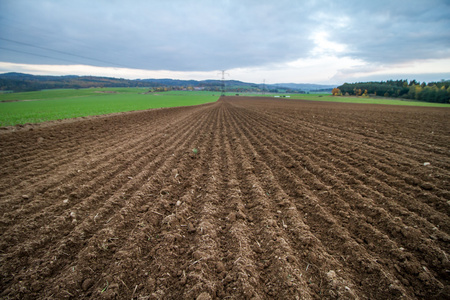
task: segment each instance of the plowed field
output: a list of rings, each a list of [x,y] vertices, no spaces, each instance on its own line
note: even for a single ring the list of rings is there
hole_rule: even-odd
[[[1,164],[0,199],[0,294],[2,299],[59,299],[63,298],[124,299],[326,299],[334,298],[363,299],[446,299],[450,295],[450,113],[448,109],[361,105],[258,98],[223,97],[215,103],[192,107],[161,109],[22,128],[15,131],[5,130],[0,134]]]

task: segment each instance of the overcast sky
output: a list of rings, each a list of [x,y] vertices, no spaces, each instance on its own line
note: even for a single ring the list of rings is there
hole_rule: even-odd
[[[422,81],[450,79],[450,0],[379,0],[375,1],[357,0],[271,0],[85,0],[0,0],[0,73],[11,72],[58,75],[92,75],[131,78],[220,79],[219,70],[226,70],[230,79],[261,83],[279,83],[283,82],[336,84],[359,81],[397,79],[415,79]]]

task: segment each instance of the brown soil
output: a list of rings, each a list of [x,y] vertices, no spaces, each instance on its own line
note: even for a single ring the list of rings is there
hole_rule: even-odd
[[[193,107],[162,109],[23,128],[17,131],[5,131],[0,136],[1,179],[0,184],[0,298],[5,299],[60,299],[64,298],[123,299],[409,299],[447,299],[450,295],[450,114],[448,109],[361,105],[258,98],[225,97],[215,103]]]

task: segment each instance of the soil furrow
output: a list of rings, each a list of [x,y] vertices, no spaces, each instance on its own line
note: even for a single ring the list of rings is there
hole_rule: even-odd
[[[63,277],[65,282],[70,281],[79,283],[68,287],[72,294],[82,294],[100,297],[102,288],[106,285],[111,284],[106,294],[115,295],[119,293],[123,296],[127,294],[131,297],[131,292],[127,284],[131,279],[120,275],[120,271],[129,263],[136,266],[135,278],[144,277],[138,281],[134,280],[135,294],[137,296],[142,293],[149,292],[152,288],[145,288],[148,283],[159,279],[151,261],[144,261],[146,264],[140,264],[137,260],[133,262],[133,258],[147,255],[153,252],[153,248],[158,248],[163,244],[170,245],[170,251],[176,247],[173,243],[181,241],[181,236],[167,229],[176,224],[171,212],[176,208],[176,198],[183,190],[187,189],[190,182],[191,172],[195,172],[196,158],[186,150],[186,143],[192,147],[196,144],[203,144],[204,135],[198,135],[195,128],[203,128],[210,122],[212,117],[202,118],[201,123],[195,123],[196,117],[192,116],[191,122],[193,126],[192,130],[187,130],[193,134],[188,139],[178,138],[185,143],[180,147],[183,151],[176,151],[148,181],[143,183],[142,187],[131,196],[125,207],[121,209],[123,215],[134,215],[139,216],[126,222],[121,218],[114,218],[111,222],[114,231],[105,228],[92,237],[87,246],[77,254],[80,260],[85,254],[89,260],[85,263],[77,265],[78,272],[74,275],[68,267]],[[101,261],[103,268],[96,270],[89,267],[89,263],[94,257],[96,262]],[[84,291],[83,286],[84,281],[90,282],[94,280],[95,284]],[[162,252],[164,261],[172,251]],[[161,276],[167,278],[167,272],[162,272]],[[177,278],[176,274],[172,274],[168,277]],[[176,163],[178,157],[181,157],[181,161]],[[95,247],[101,243],[106,246]],[[150,198],[148,192],[153,192]],[[74,278],[68,281],[66,277]],[[153,256],[150,260],[156,260]],[[99,234],[104,231],[104,235]]]
[[[250,183],[253,187],[259,183],[245,173],[240,172],[252,162],[248,157],[243,156],[243,151],[241,145],[241,141],[242,137],[238,128],[231,120],[232,116],[228,105],[224,105],[224,133],[227,138],[222,143],[224,154],[222,161],[228,168],[222,172],[227,181],[225,187],[227,192],[223,194],[226,214],[224,218],[227,222],[223,229],[224,233],[223,243],[230,244],[234,244],[234,249],[228,251],[225,261],[231,270],[224,279],[228,294],[236,290],[244,297],[248,299],[252,297],[259,299],[268,297],[276,292],[271,286],[267,285],[269,276],[264,276],[263,253],[262,244],[257,244],[262,241],[258,228],[255,227],[255,215],[249,209],[246,196]]]
[[[449,110],[344,104],[244,97],[222,97],[218,102],[201,106],[164,109],[25,126],[17,131],[5,130],[0,133],[0,161],[2,165],[0,190],[0,298],[5,299],[310,299],[450,299],[450,217]]]
[[[322,293],[327,296],[338,295],[342,296],[347,292],[347,297],[351,297],[351,290],[362,283],[352,283],[351,277],[358,277],[359,274],[351,270],[351,265],[347,262],[343,265],[335,259],[336,247],[335,241],[328,239],[329,232],[333,232],[333,234],[340,243],[347,243],[352,240],[347,233],[338,226],[334,216],[328,212],[326,208],[318,202],[312,194],[308,193],[308,186],[301,187],[301,183],[297,180],[295,187],[301,191],[297,192],[302,196],[299,200],[298,195],[288,191],[285,192],[277,183],[280,178],[273,178],[279,176],[278,171],[270,167],[267,163],[277,158],[270,153],[280,153],[279,148],[274,151],[269,151],[267,142],[263,144],[247,130],[254,127],[249,123],[247,126],[243,127],[247,135],[251,140],[250,145],[260,144],[258,153],[262,158],[263,163],[258,172],[265,174],[266,180],[266,193],[283,198],[286,192],[298,200],[288,201],[295,203],[296,207],[299,211],[306,212],[305,222],[311,227],[315,236],[325,248],[321,252],[328,256],[328,269],[332,271],[333,276],[343,276],[340,274],[336,275],[337,270],[346,270],[341,273],[350,277],[344,278],[337,277],[332,281],[334,289],[329,286],[322,287]],[[378,274],[377,285],[364,287],[365,291],[379,296],[388,294],[392,291],[386,287],[393,283],[393,279],[388,279],[385,274],[386,270],[379,270]],[[371,258],[363,249],[358,249],[356,253],[361,252],[360,256],[365,256]],[[327,277],[323,274],[319,277],[322,284],[329,281],[322,279]],[[385,288],[381,290],[379,285],[383,281]],[[246,117],[239,120],[240,123],[245,123]],[[302,203],[306,201],[305,205],[298,205],[300,199]],[[327,269],[319,264],[319,270]],[[321,264],[327,258],[321,257]],[[314,255],[314,265],[318,264]],[[281,182],[285,182],[287,178],[285,176]],[[280,169],[280,172],[288,171]],[[316,224],[321,224],[320,228]],[[285,225],[282,219],[282,225]]]
[[[410,172],[412,171],[417,173],[417,170],[426,170],[418,167],[423,165],[423,161],[431,158],[427,152],[421,152],[420,157],[415,160],[411,159],[412,155],[410,150],[408,150],[408,157],[404,155],[404,149],[397,155],[392,153],[395,147],[385,145],[392,141],[386,138],[383,144],[376,143],[374,144],[367,143],[366,139],[361,140],[356,137],[343,134],[336,135],[334,132],[330,132],[317,130],[313,122],[298,121],[297,123],[302,124],[296,126],[282,119],[274,119],[280,133],[286,131],[299,135],[313,143],[317,143],[320,141],[328,141],[328,147],[337,149],[340,151],[349,149],[352,151],[348,153],[348,158],[354,158],[356,161],[356,165],[362,161],[366,161],[373,156],[377,157],[377,161],[368,161],[368,163],[377,165],[390,175],[401,178],[406,174],[398,171],[400,169],[406,169]],[[438,167],[445,169],[449,167],[448,160],[448,154],[442,156],[444,163]],[[407,184],[418,185],[411,181],[410,175],[403,178]],[[421,179],[425,181],[430,181],[429,176],[422,176]],[[391,167],[393,160],[396,165],[395,169]],[[382,150],[386,147],[389,147],[389,150]],[[343,146],[338,146],[344,142]],[[424,153],[428,156],[424,158]],[[324,133],[321,136],[320,132]],[[435,159],[432,163],[435,164]],[[266,113],[266,119],[268,114]]]
[[[123,187],[119,187],[112,195],[105,199],[107,202],[99,201],[102,199],[94,199],[90,197],[80,203],[71,209],[73,214],[61,215],[58,222],[55,222],[53,226],[59,226],[58,234],[77,232],[75,237],[70,236],[66,237],[63,241],[59,241],[57,245],[49,244],[50,242],[59,239],[55,235],[42,234],[48,237],[44,240],[40,240],[35,242],[27,240],[27,244],[20,244],[18,251],[10,250],[13,253],[22,253],[26,255],[26,260],[29,260],[31,253],[38,256],[42,253],[45,252],[43,246],[47,244],[58,252],[63,262],[67,254],[74,250],[73,244],[75,239],[78,243],[85,243],[84,241],[89,239],[96,232],[106,225],[105,221],[109,219],[110,216],[114,217],[114,212],[118,211],[130,194],[138,187],[150,177],[153,172],[151,168],[148,169],[141,164],[140,165],[139,173],[135,175],[135,179],[128,182],[134,182],[131,184],[127,182]],[[188,126],[183,133],[185,135],[178,138],[177,143],[173,143],[167,150],[176,149],[180,149],[178,143],[185,144],[189,140],[185,137],[187,133],[192,138],[193,133]],[[45,232],[56,232],[50,227],[46,226],[41,229]],[[201,122],[206,117],[202,116],[197,122],[193,122],[193,127]],[[52,266],[49,268],[45,268],[47,273],[56,267]],[[10,261],[14,258],[10,257],[1,257],[6,260]],[[84,211],[85,207],[89,207],[90,211]],[[67,227],[67,220],[72,221]],[[47,259],[41,259],[44,261],[54,261]],[[170,160],[175,159],[173,155]],[[166,159],[163,166],[167,163]],[[19,254],[19,258],[23,256]],[[51,255],[51,250],[48,255]],[[17,263],[12,264],[17,266]],[[80,225],[75,224],[80,223]]]
[[[22,182],[22,178],[16,177],[19,175],[25,178],[30,175],[25,171],[29,170],[33,175],[32,182],[39,182],[41,177],[46,178],[49,172],[59,167],[63,172],[65,167],[64,165],[72,162],[76,162],[80,159],[85,162],[90,160],[90,158],[98,160],[99,150],[117,148],[121,145],[127,144],[138,138],[138,142],[146,138],[139,130],[130,130],[129,126],[121,127],[113,127],[106,132],[99,132],[91,130],[90,128],[97,128],[98,124],[90,127],[83,132],[86,137],[86,132],[90,133],[94,132],[98,134],[99,138],[92,141],[80,143],[76,140],[69,143],[64,143],[58,140],[58,147],[47,149],[38,148],[35,157],[36,163],[32,164],[32,157],[27,153],[21,153],[16,150],[18,157],[24,157],[25,163],[21,166],[15,159],[13,168],[10,169],[15,173],[18,168],[22,171],[10,180],[13,185],[19,183],[23,186],[30,186]],[[147,112],[150,115],[144,126],[159,127],[158,122],[162,117],[172,117],[175,119],[180,113],[175,110],[170,114],[161,114],[159,110]],[[83,130],[77,130],[61,129],[60,132],[67,132],[70,137],[78,132]],[[44,140],[49,139],[48,135],[42,134],[41,138]],[[136,122],[132,128],[139,128],[140,122]],[[53,147],[56,143],[48,143]],[[48,160],[54,161],[52,165]],[[8,169],[6,165],[3,171]],[[12,187],[9,183],[6,187]],[[32,140],[31,145],[35,144]]]
[[[417,251],[416,255],[419,255],[419,261],[409,261],[408,266],[413,265],[418,266],[421,258],[428,262],[427,268],[437,271],[432,278],[438,274],[445,274],[445,270],[442,266],[446,259],[445,252],[432,244],[429,240],[417,239],[418,233],[413,227],[409,228],[402,225],[405,229],[397,234],[391,234],[392,228],[399,228],[397,224],[392,221],[392,217],[388,215],[382,210],[374,211],[373,208],[376,207],[369,198],[362,198],[359,192],[347,187],[345,190],[344,198],[339,198],[339,192],[331,192],[327,186],[322,183],[315,181],[324,177],[324,170],[319,167],[308,158],[309,163],[306,168],[313,170],[322,170],[318,173],[302,172],[304,175],[300,174],[298,178],[311,178],[305,181],[305,185],[318,189],[317,197],[326,203],[326,207],[336,208],[336,211],[330,213],[341,223],[346,224],[346,218],[358,221],[358,225],[351,228],[351,231],[358,233],[363,227],[365,232],[365,239],[369,246],[373,248],[373,243],[385,239],[378,231],[380,229],[392,237],[393,236],[398,243],[411,251]],[[348,198],[357,203],[351,207],[356,206],[356,210],[348,212],[342,217],[340,208],[347,205],[346,201],[340,200]],[[376,211],[376,218],[382,227],[378,229],[373,228],[372,225],[367,223],[365,215],[373,216]],[[266,141],[264,145],[283,145],[283,141],[279,141],[274,134],[267,134],[263,136],[274,137],[273,141]],[[387,240],[386,249],[391,249],[394,251],[401,247]],[[293,173],[286,168],[280,175],[280,181],[286,182],[286,174]],[[294,169],[302,167],[297,165],[291,156],[288,163]],[[283,150],[274,146],[271,152],[275,153],[284,154]],[[331,186],[347,186],[336,180],[338,184],[327,182]],[[404,261],[409,254],[407,252],[398,256]],[[276,161],[273,165],[281,166],[284,161]],[[435,279],[434,280],[438,287],[442,287],[440,282]],[[370,243],[368,235],[376,238]],[[255,128],[253,124],[249,124],[246,128]],[[359,240],[359,236],[356,233],[353,237]],[[245,115],[245,120],[249,120],[249,116]],[[292,190],[296,188],[295,184],[292,184]],[[435,262],[435,257],[439,257],[439,261]],[[410,280],[414,280],[413,276],[408,276]],[[379,256],[375,252],[374,256]],[[355,211],[363,211],[358,213]]]
[[[71,209],[77,210],[78,205],[81,200],[93,198],[93,201],[99,203],[110,194],[111,190],[118,189],[132,179],[132,176],[141,169],[140,164],[150,158],[156,159],[163,154],[162,150],[173,143],[173,138],[177,137],[175,135],[167,139],[166,144],[163,143],[160,150],[153,144],[143,143],[143,146],[147,147],[135,157],[131,155],[131,160],[124,160],[123,164],[118,164],[118,170],[111,173],[109,171],[106,177],[101,176],[91,180],[92,176],[85,176],[81,174],[80,178],[85,178],[91,181],[91,185],[87,185],[82,181],[75,180],[70,186],[66,187],[63,185],[60,187],[66,190],[61,200],[61,195],[57,195],[58,202],[36,215],[36,220],[31,220],[32,223],[36,224],[35,228],[39,226],[39,219],[45,219],[45,215],[59,214],[63,211]],[[10,230],[24,233],[23,229],[19,230],[16,229],[20,224],[13,214],[7,214],[8,219],[13,219],[16,225]],[[21,207],[19,213],[23,212],[28,215],[42,208],[36,205],[31,202],[32,208],[30,212]],[[122,175],[115,177],[119,172],[128,169],[127,176]],[[109,182],[106,186],[98,186],[98,181],[103,182]],[[29,228],[30,219],[28,219],[26,224],[21,225]],[[56,197],[53,195],[45,194],[41,197]],[[149,151],[151,149],[156,151],[153,153]],[[112,161],[117,164],[117,160]],[[58,189],[57,194],[61,193]],[[42,201],[41,203],[50,203]],[[34,230],[33,227],[28,229]],[[62,201],[65,197],[66,201]],[[175,130],[175,133],[180,132]],[[98,187],[94,188],[96,184]],[[135,166],[133,170],[133,165]]]
[[[377,106],[366,106],[372,113],[371,115],[362,117],[352,115],[351,120],[346,123],[351,125],[343,127],[338,119],[351,113],[345,111],[346,105],[341,105],[340,110],[342,113],[337,117],[330,114],[325,121],[316,111],[312,111],[313,123],[310,119],[305,121],[299,120],[297,114],[303,111],[302,109],[298,110],[298,106],[291,102],[290,104],[295,106],[294,110],[264,110],[264,113],[272,115],[277,119],[284,120],[290,123],[294,122],[308,128],[316,130],[319,128],[325,132],[332,132],[342,137],[347,137],[351,134],[370,139],[374,145],[379,145],[379,142],[388,140],[403,148],[406,146],[412,147],[407,152],[416,151],[417,146],[422,151],[429,151],[430,145],[419,140],[415,140],[413,144],[408,137],[404,138],[403,136],[409,133],[408,129],[413,129],[423,138],[432,141],[435,133],[442,132],[443,126],[437,122],[429,126],[424,126],[424,123],[420,121],[411,126],[405,126],[405,122],[401,123],[397,129],[403,131],[400,136],[397,131],[393,136],[384,125],[398,121],[397,111],[394,106],[391,112],[384,111],[380,113]],[[439,153],[445,156],[449,154],[445,144],[439,144],[439,147],[431,149],[434,153],[439,148]],[[432,109],[424,108],[422,114],[415,116],[414,120],[423,120],[423,113],[427,114],[431,111],[436,112],[443,112]],[[372,127],[359,126],[367,122],[367,117],[371,118],[370,122],[372,123]],[[445,118],[445,114],[441,114],[438,118]]]
[[[144,143],[151,137],[140,134],[135,141],[130,137],[123,141],[119,139],[119,142],[112,145],[96,145],[93,149],[100,149],[92,152],[92,145],[81,144],[77,149],[82,155],[83,160],[77,160],[74,158],[68,158],[74,166],[69,167],[60,163],[59,170],[46,174],[45,176],[53,175],[54,181],[52,182],[44,177],[46,182],[50,181],[50,185],[46,187],[40,187],[39,191],[35,191],[33,185],[24,183],[16,176],[14,176],[14,180],[21,183],[21,186],[27,186],[29,195],[37,192],[42,193],[48,189],[56,185],[61,185],[66,181],[70,180],[74,175],[78,175],[76,179],[80,178],[78,172],[88,170],[90,173],[80,174],[92,178],[97,174],[94,173],[96,165],[102,162],[108,163],[112,159],[116,157],[118,158],[126,157],[125,154],[131,154],[138,144]],[[39,185],[43,180],[43,178],[39,178],[42,170],[36,170],[32,167],[26,167],[34,173],[33,181],[36,182],[35,186],[41,186]],[[60,154],[56,160],[57,161],[64,161],[65,155]],[[159,137],[166,134],[162,129]],[[177,124],[179,127],[187,125],[185,124]],[[24,170],[20,169],[21,171],[19,175],[23,173]],[[92,155],[86,155],[89,151]],[[168,125],[165,127],[169,127],[172,125]],[[115,141],[116,139],[111,139]]]
[[[416,171],[425,170],[421,167],[424,161],[430,160],[428,151],[417,151],[421,154],[414,156],[415,149],[404,150],[404,145],[396,146],[391,145],[395,138],[390,139],[385,137],[382,144],[377,141],[372,143],[364,137],[363,139],[357,136],[350,135],[342,129],[337,132],[322,130],[318,130],[315,123],[303,121],[299,123],[299,130],[293,130],[291,124],[285,120],[283,130],[293,131],[298,134],[302,132],[306,138],[312,136],[315,142],[329,140],[328,146],[335,148],[342,144],[339,151],[343,148],[346,149],[352,148],[352,152],[349,153],[350,157],[354,157],[357,161],[366,160],[374,155],[378,159],[374,162],[368,162],[371,164],[376,163],[377,167],[381,167],[383,171],[400,179],[406,174],[398,171],[400,169],[406,169],[410,172],[421,174]],[[450,167],[448,163],[448,153],[445,153],[439,157],[434,154],[432,160],[434,165],[444,169]],[[427,176],[422,176],[422,180],[427,181],[431,179]],[[409,177],[404,177],[405,183],[410,183]],[[392,163],[398,164],[395,169],[391,167]],[[306,134],[309,127],[310,134]],[[427,150],[431,145],[427,143]],[[405,157],[405,150],[409,155]],[[423,157],[425,153],[428,157]]]
[[[325,182],[325,186],[348,186],[351,191],[354,185],[361,190],[355,193],[363,193],[365,197],[375,197],[379,202],[376,204],[387,208],[389,211],[393,211],[396,218],[403,218],[406,214],[404,207],[399,205],[394,202],[386,199],[400,199],[401,202],[412,211],[417,212],[421,215],[428,211],[432,221],[437,222],[437,227],[414,213],[408,214],[408,225],[412,227],[417,227],[417,224],[422,224],[421,229],[427,229],[426,234],[437,237],[438,241],[444,246],[445,242],[448,238],[445,232],[448,221],[448,217],[444,214],[428,209],[413,199],[409,195],[399,194],[398,189],[393,189],[383,182],[373,181],[373,178],[368,178],[362,175],[363,173],[358,171],[351,173],[350,176],[342,173],[339,169],[331,168],[330,173],[326,174],[327,166],[332,165],[332,161],[339,162],[339,166],[345,165],[346,172],[351,169],[356,170],[351,166],[346,164],[339,159],[340,153],[336,152],[331,156],[326,154],[318,156],[310,154],[312,159],[303,159],[302,164],[316,176]],[[380,196],[379,190],[381,186],[388,191],[388,197]],[[350,182],[342,183],[339,178],[348,179]],[[296,163],[292,158],[290,164],[297,167]],[[322,158],[328,158],[328,161],[324,163]],[[281,141],[277,140],[273,143],[280,144]],[[389,228],[397,228],[397,224]],[[311,161],[319,162],[319,166],[315,163]],[[376,187],[376,189],[371,189],[371,186]],[[272,138],[278,135],[272,134]],[[445,231],[440,232],[438,228]],[[360,183],[361,179],[365,184]],[[423,242],[418,241],[417,245]],[[404,235],[399,238],[404,239]],[[368,213],[373,215],[373,212]],[[415,248],[419,246],[413,246]]]
[[[356,184],[355,179],[359,182],[359,180],[373,182],[373,184],[363,186],[369,190],[371,185],[377,188],[372,192],[378,194],[381,192],[386,194],[385,196],[391,198],[400,192],[398,190],[387,185],[385,181],[396,182],[396,187],[400,187],[402,191],[409,186],[401,183],[397,179],[393,180],[388,177],[378,169],[372,167],[378,165],[376,161],[369,161],[362,156],[359,156],[355,159],[350,164],[339,158],[343,156],[340,154],[346,150],[344,149],[329,150],[333,155],[323,151],[318,153],[309,151],[308,155],[315,158],[314,161],[321,161],[325,158],[328,161],[324,164],[333,172],[339,170],[347,172],[354,172],[347,177],[351,180],[350,185]],[[411,196],[401,194],[397,197],[415,216],[418,212],[421,216],[425,214],[428,216],[428,222],[439,222],[431,226],[440,225],[445,230],[448,217],[440,212],[428,207],[424,203],[415,201]],[[298,146],[299,151],[308,151],[308,145],[312,143],[317,149],[324,146],[312,140],[304,139],[306,142]],[[438,200],[434,199],[429,203],[434,203],[434,207],[444,209],[444,211],[448,210],[448,205],[444,204],[446,200]],[[368,177],[363,175],[367,170],[366,166],[372,166],[370,169],[370,176],[374,173],[379,173],[382,180],[378,181],[372,176]],[[273,125],[275,131],[272,136],[276,136],[280,134],[279,128],[275,125]],[[352,165],[361,166],[365,167],[359,171]],[[296,144],[289,141],[290,146],[296,147]],[[361,164],[360,161],[366,161],[370,164]],[[379,191],[379,186],[383,186],[383,190]],[[322,170],[312,167],[311,170]],[[440,194],[440,190],[436,189],[436,193]],[[385,166],[380,168],[384,170],[388,167]],[[286,128],[282,128],[283,131],[289,130]],[[394,174],[395,178],[398,178],[397,174]],[[346,159],[350,158],[347,154]]]

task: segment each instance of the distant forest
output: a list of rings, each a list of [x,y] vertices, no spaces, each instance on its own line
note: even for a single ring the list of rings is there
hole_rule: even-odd
[[[66,76],[41,76],[19,73],[6,73],[0,75],[0,92],[20,92],[35,91],[47,89],[68,89],[89,88],[93,87],[97,88],[122,87],[137,87],[148,88],[153,91],[190,90],[221,91],[223,82],[220,80],[205,80],[201,81],[191,80],[159,79],[143,79],[131,80],[119,78],[100,77],[92,76],[76,76],[72,75]],[[288,88],[282,85],[268,85],[249,83],[233,80],[227,80],[225,83],[227,92],[271,92],[294,93],[304,93],[303,87],[310,89],[328,87],[321,85],[297,85],[287,84]],[[330,92],[331,88],[327,91]]]
[[[103,87],[148,87],[149,83],[141,81],[103,77],[87,76],[40,76],[18,73],[6,73],[4,74],[0,74],[0,91],[17,92],[37,91],[47,89],[76,88]]]
[[[406,80],[388,80],[390,81],[374,82],[346,83],[332,90],[333,95],[347,95],[364,96],[373,95],[387,97],[411,99],[428,102],[441,103],[450,103],[450,82],[449,80],[437,82],[421,83],[414,80],[409,82]]]

